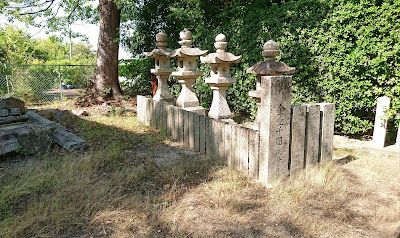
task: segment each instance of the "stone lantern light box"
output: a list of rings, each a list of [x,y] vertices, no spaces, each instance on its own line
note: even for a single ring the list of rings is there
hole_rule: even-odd
[[[158,85],[156,93],[152,100],[165,102],[169,104],[174,104],[174,98],[171,94],[169,90],[167,85],[167,81],[169,76],[173,71],[171,67],[170,58],[174,55],[174,50],[167,48],[167,35],[163,32],[161,32],[156,35],[156,44],[157,48],[150,52],[145,52],[145,56],[155,58],[155,68],[150,71],[157,77],[158,81]]]
[[[210,86],[213,91],[213,98],[211,107],[208,116],[212,118],[219,119],[231,119],[231,113],[228,105],[226,99],[226,91],[228,87],[232,84],[236,82],[236,79],[230,76],[230,63],[239,63],[242,57],[243,56],[236,56],[231,53],[225,52],[227,45],[226,38],[224,34],[220,34],[216,36],[214,45],[216,49],[216,53],[211,53],[204,57],[200,57],[202,63],[207,63],[211,64],[211,68],[210,77],[206,78],[205,82],[210,85]]]

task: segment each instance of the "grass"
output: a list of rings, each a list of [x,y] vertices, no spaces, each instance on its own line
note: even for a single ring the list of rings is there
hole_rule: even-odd
[[[77,135],[87,140],[90,146],[85,153],[67,153],[55,146],[50,153],[28,158],[25,162],[14,164],[4,161],[0,165],[0,237],[225,237],[387,237],[400,226],[400,161],[392,158],[373,158],[358,151],[345,151],[353,156],[352,161],[343,165],[333,163],[304,171],[288,179],[274,182],[271,190],[239,173],[226,167],[220,162],[192,153],[186,153],[170,146],[172,142],[164,134],[139,124],[131,111],[123,115],[109,116],[92,114],[88,117],[66,117],[59,121]],[[160,153],[173,162],[160,166],[159,161]],[[50,106],[54,108],[71,108],[70,103]]]

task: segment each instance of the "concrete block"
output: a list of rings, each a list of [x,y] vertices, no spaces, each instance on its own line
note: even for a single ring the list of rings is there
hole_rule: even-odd
[[[205,155],[206,153],[206,130],[207,132],[206,123],[206,117],[202,115],[199,115],[199,145],[200,153]]]
[[[259,166],[259,142],[260,144],[259,131],[257,130],[249,130],[249,176],[254,179],[258,180]]]
[[[378,99],[376,111],[374,128],[373,137],[372,143],[375,148],[383,148],[386,146],[386,142],[387,126],[388,125],[386,113],[390,108],[391,98],[385,96],[383,97],[379,97]]]
[[[200,150],[200,115],[196,113],[193,113],[193,122],[194,140],[194,151],[199,152]]]
[[[232,168],[233,168],[233,163],[232,152],[234,148],[234,146],[232,146],[232,125],[228,123],[225,124],[224,135],[224,142],[225,156],[227,161],[227,165]]]
[[[261,88],[263,89],[261,94],[260,121],[260,147],[259,170],[259,180],[267,186],[272,179],[287,176],[289,173],[288,169],[289,157],[290,125],[291,101],[291,88],[292,76],[263,76],[261,79]]]
[[[320,152],[319,159],[320,163],[326,163],[332,160],[333,154],[333,140],[334,132],[335,110],[335,104],[331,103],[319,103],[320,107],[320,122],[321,120],[320,127]]]
[[[291,123],[291,131],[290,154],[290,173],[293,174],[304,169],[305,167],[305,143],[306,135],[305,137],[306,131],[306,120],[307,106],[303,105],[296,106],[292,106]]]
[[[306,125],[306,129],[305,152],[305,167],[307,168],[317,164],[319,159],[319,146],[320,138],[319,140],[320,132],[320,105],[314,104],[307,104]]]

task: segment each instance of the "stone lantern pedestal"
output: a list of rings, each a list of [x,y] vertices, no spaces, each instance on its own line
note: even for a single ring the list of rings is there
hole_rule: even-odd
[[[214,45],[217,50],[217,53],[212,53],[206,56],[200,58],[202,63],[211,63],[211,68],[210,77],[206,78],[205,82],[210,85],[210,86],[213,91],[213,99],[211,107],[208,116],[216,119],[231,120],[231,112],[227,103],[226,98],[226,91],[228,87],[232,84],[236,82],[236,79],[230,77],[230,63],[239,63],[241,59],[241,56],[236,56],[231,53],[225,52],[227,45],[226,38],[224,34],[220,34],[216,36]]]
[[[257,101],[258,112],[254,123],[253,130],[260,130],[260,120],[261,94],[263,90],[262,85],[263,76],[281,76],[285,74],[292,74],[296,71],[294,67],[288,67],[284,62],[275,61],[275,57],[279,54],[277,43],[271,40],[264,44],[262,54],[266,60],[258,62],[253,66],[247,69],[246,73],[252,73],[257,74],[256,90],[249,92],[249,96],[253,98]]]
[[[158,101],[165,102],[169,104],[174,104],[174,98],[171,94],[168,88],[167,82],[169,75],[174,71],[171,67],[170,60],[174,52],[173,50],[167,48],[167,34],[161,32],[156,35],[156,39],[157,43],[156,44],[157,48],[150,52],[145,53],[145,56],[155,58],[155,68],[150,71],[157,77],[158,81],[158,85],[156,93],[153,98],[153,100]]]
[[[177,97],[176,105],[185,109],[186,110],[195,112],[204,115],[205,113],[205,109],[199,105],[199,101],[196,95],[192,86],[195,82],[196,78],[202,75],[202,71],[196,71],[196,61],[197,57],[207,54],[208,50],[201,50],[197,48],[191,48],[192,42],[192,33],[186,29],[180,32],[180,38],[183,40],[179,41],[181,48],[175,50],[175,52],[172,57],[177,58],[178,62],[178,69],[170,74],[174,77],[177,78],[179,83],[182,84],[182,89],[178,98]]]

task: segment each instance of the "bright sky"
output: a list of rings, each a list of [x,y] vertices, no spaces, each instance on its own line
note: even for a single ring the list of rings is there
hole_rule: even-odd
[[[99,33],[99,28],[98,24],[89,24],[80,22],[76,22],[71,26],[72,32],[78,32],[87,36],[89,40],[89,42],[92,47],[92,49],[97,50],[97,44]],[[45,29],[41,30],[40,28],[31,27],[27,28],[24,24],[20,23],[11,23],[7,22],[4,16],[0,15],[0,24],[4,26],[5,25],[13,25],[23,29],[26,29],[29,34],[35,38],[40,38],[45,39],[52,35],[60,36],[60,33],[53,33],[47,34]],[[119,59],[130,59],[132,58],[131,54],[125,51],[120,46],[119,51]],[[83,39],[73,39],[74,42],[78,42]],[[69,41],[69,38],[64,40],[65,43]]]

